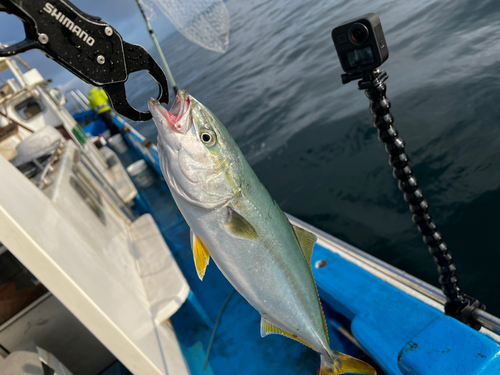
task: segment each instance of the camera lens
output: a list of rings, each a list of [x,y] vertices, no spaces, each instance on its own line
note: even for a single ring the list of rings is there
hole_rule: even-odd
[[[365,36],[361,29],[356,29],[352,31],[352,39],[357,42],[361,42]]]
[[[366,26],[360,23],[354,23],[349,30],[348,34],[350,41],[354,44],[358,45],[363,43],[368,39],[369,33],[369,32]]]

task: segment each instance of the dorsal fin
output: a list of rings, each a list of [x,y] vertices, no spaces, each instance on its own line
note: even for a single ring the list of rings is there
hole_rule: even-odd
[[[300,338],[296,335],[290,333],[278,327],[270,322],[262,316],[261,317],[261,337],[264,337],[270,334],[277,334],[285,336],[300,342],[314,350],[315,350],[313,346],[308,343]]]
[[[317,239],[315,235],[308,231],[302,228],[292,225],[294,231],[300,246],[305,257],[309,264],[311,263],[311,259],[314,245]]]
[[[329,339],[327,326],[326,321],[322,307],[320,301],[319,295],[312,271],[311,259],[314,245],[318,238],[312,233],[304,229],[299,227],[292,224],[293,229],[303,253],[310,267],[311,275],[312,276],[316,291],[319,305],[322,317],[323,326],[328,343],[329,343]]]
[[[206,267],[208,266],[210,258],[209,252],[201,240],[191,231],[191,243],[196,270],[199,277],[202,281],[206,271]]]

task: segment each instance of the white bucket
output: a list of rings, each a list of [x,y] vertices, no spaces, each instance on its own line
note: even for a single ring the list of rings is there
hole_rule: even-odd
[[[128,149],[127,145],[124,140],[121,134],[116,134],[112,136],[107,140],[107,141],[118,154],[120,154],[125,153]]]
[[[145,160],[140,160],[135,162],[128,166],[126,170],[129,174],[136,182],[138,186],[142,188],[146,188],[152,185],[154,181],[153,175],[148,168],[148,166]]]

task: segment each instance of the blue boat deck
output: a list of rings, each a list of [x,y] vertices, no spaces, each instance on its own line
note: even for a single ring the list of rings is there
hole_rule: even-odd
[[[500,373],[500,345],[492,338],[444,315],[442,311],[399,289],[333,251],[335,244],[328,248],[316,243],[312,258],[312,265],[321,260],[326,266],[313,270],[328,325],[330,341],[332,349],[363,359],[375,366],[379,374],[402,375],[431,375],[436,374],[487,375]],[[138,214],[151,213],[187,280],[193,293],[188,300],[171,319],[192,375],[275,374],[317,374],[320,362],[319,355],[302,344],[284,337],[275,335],[260,338],[260,315],[238,293],[234,293],[223,312],[210,354],[207,371],[203,369],[206,354],[215,321],[226,298],[234,290],[214,264],[210,262],[203,283],[198,278],[194,265],[190,243],[190,231],[161,176],[156,148],[149,148],[138,133],[129,131],[126,137],[129,147],[129,152],[119,155],[124,167],[143,157],[157,173],[155,183],[146,189],[139,189],[135,208]],[[351,333],[369,357],[341,333],[340,329]],[[197,305],[202,307],[209,321],[201,314]],[[349,245],[338,242],[340,246],[348,249]]]

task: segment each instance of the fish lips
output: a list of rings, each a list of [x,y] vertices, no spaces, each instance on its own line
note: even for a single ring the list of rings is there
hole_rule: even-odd
[[[176,99],[172,107],[169,111],[162,106],[160,102],[152,98],[151,97],[148,103],[148,107],[153,117],[153,119],[158,128],[159,132],[164,131],[168,134],[171,131],[178,134],[186,134],[190,127],[190,116],[191,102],[190,97],[184,90],[180,90],[177,94]]]

